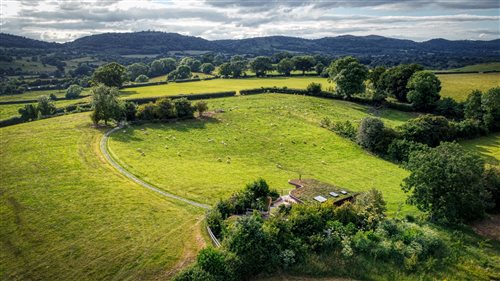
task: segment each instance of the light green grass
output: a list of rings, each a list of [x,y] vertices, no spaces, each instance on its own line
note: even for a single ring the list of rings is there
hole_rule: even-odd
[[[158,76],[150,78],[148,82],[162,82],[167,81],[167,76],[169,75],[160,75],[162,76]],[[194,72],[193,75],[198,75],[198,77],[202,79],[205,78],[213,77],[214,76],[210,74],[206,74],[201,72]]]
[[[363,117],[376,114],[367,107],[347,102],[310,97],[274,94],[243,96],[209,100],[210,109],[224,109],[226,113],[219,113],[214,118],[204,121],[194,120],[168,124],[150,124],[128,128],[111,136],[109,146],[114,157],[128,169],[146,181],[175,194],[203,203],[212,204],[243,188],[245,184],[260,177],[266,179],[271,186],[284,194],[293,187],[286,182],[300,175],[341,186],[353,191],[367,190],[373,187],[379,188],[387,199],[390,212],[394,213],[406,197],[399,185],[401,181],[408,173],[394,164],[371,155],[355,144],[319,126],[319,121],[326,116],[333,120],[350,120],[357,123]],[[413,115],[391,110],[376,112],[388,125],[394,126],[403,122]],[[404,205],[404,210],[412,213],[413,209]]]
[[[442,97],[449,97],[453,98],[458,101],[465,101],[470,92],[477,89],[482,91],[486,91],[491,88],[495,87],[500,86],[500,73],[488,73],[484,74],[478,73],[472,74],[448,74],[438,75],[442,87],[441,94]]]
[[[196,239],[200,230],[197,223],[204,213],[197,209],[165,198],[133,183],[111,167],[101,155],[98,147],[103,131],[92,128],[88,114],[82,113],[47,119],[8,127],[0,129],[0,179],[0,280],[149,280],[168,279],[179,262],[195,254],[199,246]]]
[[[132,98],[177,95],[181,94],[204,93],[227,91],[238,91],[244,89],[276,86],[281,87],[285,86],[291,88],[305,88],[309,83],[313,82],[322,83],[323,87],[324,88],[332,85],[327,83],[326,78],[312,77],[295,77],[291,78],[279,77],[277,78],[256,78],[234,79],[217,79],[205,81],[178,83],[171,83],[163,85],[141,87],[122,90],[123,96],[127,98]]]
[[[500,133],[496,133],[488,136],[461,142],[461,145],[470,150],[478,153],[485,159],[486,163],[493,165],[500,165]]]
[[[19,111],[19,109],[24,107],[27,104],[9,104],[5,105],[0,105],[0,120],[2,120],[17,116],[20,116]],[[82,98],[73,100],[65,100],[55,101],[54,103],[57,108],[63,107],[74,104],[81,103],[85,103],[90,101],[90,97],[84,97],[86,98]]]
[[[493,62],[491,63],[485,63],[481,64],[469,65],[464,67],[453,69],[446,70],[446,71],[457,72],[462,72],[477,71],[481,72],[486,71],[500,71],[500,62]]]
[[[0,96],[0,100],[1,102],[10,101],[34,100],[41,96],[53,94],[58,98],[64,98],[66,93],[66,90],[45,90],[41,91],[29,91],[22,94],[14,95],[4,95]],[[81,95],[89,95],[91,90],[87,88],[82,91]]]

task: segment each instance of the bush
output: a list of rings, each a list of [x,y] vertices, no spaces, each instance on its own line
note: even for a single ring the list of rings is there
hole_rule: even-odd
[[[380,153],[385,154],[388,146],[392,140],[395,136],[395,133],[389,128],[385,128],[384,123],[378,118],[367,117],[362,120],[358,130],[357,138],[357,142],[364,148],[375,153]]]
[[[206,74],[209,74],[215,70],[215,66],[214,68],[213,64],[209,63],[203,63],[200,68],[201,71]]]
[[[469,139],[481,136],[486,134],[487,133],[487,129],[486,128],[481,121],[473,119],[467,119],[460,122],[453,123],[453,125],[456,131],[456,137],[460,139]]]
[[[195,110],[191,103],[188,99],[184,98],[179,98],[181,99],[176,99],[174,100],[175,108],[178,117],[181,118],[191,118],[194,116],[194,112]]]
[[[413,74],[408,82],[407,87],[409,91],[407,95],[408,101],[413,104],[414,108],[418,110],[430,110],[434,108],[436,103],[440,98],[441,82],[434,73],[427,71],[418,71]]]
[[[135,103],[128,101],[124,103],[125,119],[128,121],[134,121],[136,118],[137,110],[137,106]]]
[[[447,97],[437,100],[436,105],[434,111],[435,114],[445,116],[450,118],[457,119],[457,120],[463,118],[464,114],[463,104],[456,102],[453,98]]]
[[[38,115],[38,111],[36,106],[32,104],[27,104],[23,106],[25,107],[19,109],[18,112],[20,113],[21,117],[24,121],[29,121],[34,120],[36,119]]]
[[[202,101],[200,101],[195,104],[195,107],[200,117],[202,117],[204,112],[206,112],[208,110],[208,106],[206,102]]]
[[[75,99],[79,97],[83,89],[83,88],[78,85],[74,84],[67,88],[65,96],[68,99]]]
[[[188,268],[183,271],[177,275],[173,278],[173,281],[217,281],[214,276],[213,276],[199,267],[195,265]]]
[[[490,166],[486,167],[482,177],[483,185],[486,191],[488,191],[491,197],[491,204],[489,204],[488,209],[492,211],[499,212],[500,210],[500,168],[496,166]]]
[[[56,106],[53,103],[48,96],[41,96],[38,98],[37,111],[38,113],[43,116],[49,116],[55,114],[56,110]]]
[[[159,119],[170,119],[175,118],[178,116],[176,108],[176,106],[173,101],[169,98],[164,97],[157,100],[154,105],[155,107],[155,117]]]
[[[347,120],[343,122],[342,121],[338,121],[334,122],[331,126],[331,130],[343,137],[347,138],[353,141],[355,141],[356,140],[357,130],[349,120]]]
[[[321,84],[319,83],[315,83],[313,82],[309,84],[306,89],[310,94],[315,95],[319,94],[322,90]]]
[[[388,153],[389,158],[396,162],[403,163],[407,162],[411,154],[422,151],[429,148],[426,144],[416,142],[403,139],[394,139],[390,144],[388,148],[387,155]]]
[[[439,145],[439,142],[453,140],[456,136],[456,130],[454,126],[452,126],[446,118],[441,116],[425,115],[409,120],[404,125],[397,127],[401,134],[401,138],[411,141],[423,143],[433,147]]]
[[[156,105],[151,102],[147,104],[143,104],[138,106],[136,115],[137,119],[142,120],[153,120],[157,118],[156,113]]]
[[[140,83],[144,83],[149,81],[149,77],[143,74],[139,75],[135,80],[135,82]]]

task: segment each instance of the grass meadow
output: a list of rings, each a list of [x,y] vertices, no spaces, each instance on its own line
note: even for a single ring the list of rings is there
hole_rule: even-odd
[[[86,112],[21,124],[0,129],[0,179],[0,270],[0,280],[139,280],[168,279],[177,269],[190,261],[204,243],[199,224],[204,212],[187,205],[164,198],[133,183],[112,168],[100,153],[99,144],[104,129],[94,129]]]
[[[319,126],[319,121],[325,117],[335,120],[349,120],[356,122],[367,116],[380,116],[388,125],[395,126],[412,117],[412,114],[391,110],[372,111],[369,107],[347,102],[309,97],[273,94],[216,99],[208,101],[211,110],[220,109],[225,111],[203,121],[193,120],[168,124],[149,124],[130,127],[113,134],[108,143],[113,157],[129,170],[144,180],[175,194],[203,203],[212,204],[240,189],[247,183],[261,177],[267,180],[272,187],[284,193],[293,187],[286,182],[301,175],[305,178],[314,178],[355,191],[365,190],[374,187],[381,189],[387,199],[390,212],[395,213],[406,197],[399,187],[401,181],[408,173],[394,164],[380,159],[368,153],[355,144]],[[402,210],[409,212],[416,210],[405,205]]]
[[[465,141],[460,143],[466,148],[476,152],[480,154],[485,160],[485,162],[491,165],[500,165],[500,134],[498,132],[487,136]]]
[[[500,73],[471,73],[467,74],[450,74],[438,75],[441,82],[442,89],[441,90],[441,97],[451,97],[458,101],[465,101],[470,92],[477,89],[482,91],[486,91],[491,88],[500,86]]]

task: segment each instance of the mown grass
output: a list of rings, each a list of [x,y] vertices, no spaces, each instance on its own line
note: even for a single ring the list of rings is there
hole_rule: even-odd
[[[438,75],[439,79],[440,79],[442,88],[441,93],[441,97],[451,97],[458,101],[465,101],[470,92],[477,89],[482,91],[486,91],[494,87],[500,86],[500,73],[476,73],[470,74],[450,74]]]
[[[0,129],[0,179],[0,280],[139,280],[168,279],[181,261],[191,258],[199,248],[199,221],[203,213],[197,209],[162,197],[133,183],[109,166],[101,154],[98,146],[104,130],[92,128],[88,114],[82,113],[42,120]]]
[[[301,175],[305,178],[313,178],[344,187],[353,191],[360,191],[375,187],[383,191],[391,213],[395,213],[406,198],[399,185],[401,181],[408,173],[394,164],[371,155],[355,144],[319,126],[319,121],[326,116],[333,120],[349,120],[355,122],[366,116],[379,116],[389,125],[394,126],[412,117],[411,114],[390,110],[373,111],[369,107],[347,102],[309,97],[273,94],[208,100],[210,110],[223,109],[225,113],[216,114],[214,118],[186,121],[169,124],[150,124],[128,128],[111,136],[109,146],[114,157],[128,169],[146,181],[175,194],[203,203],[212,204],[240,189],[247,183],[262,176],[273,187],[284,193],[293,187],[286,182]],[[405,212],[414,212],[414,208],[403,206]]]

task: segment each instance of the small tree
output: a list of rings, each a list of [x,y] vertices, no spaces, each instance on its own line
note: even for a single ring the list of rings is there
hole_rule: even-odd
[[[168,119],[175,118],[179,115],[177,115],[176,107],[174,103],[171,99],[163,97],[165,98],[163,98],[158,99],[155,103],[156,110],[155,112],[156,117],[160,119]]]
[[[83,89],[78,85],[74,84],[70,86],[69,86],[66,91],[65,97],[68,99],[75,99],[79,97]]]
[[[456,130],[445,117],[429,115],[424,115],[419,117],[409,120],[402,125],[398,127],[402,138],[411,141],[420,142],[432,147],[439,145],[439,142],[453,140],[456,134]]]
[[[231,64],[229,63],[224,63],[219,66],[219,71],[218,69],[219,75],[220,75],[224,77],[229,77],[231,74],[232,73],[231,68]]]
[[[107,126],[108,121],[114,120],[115,121],[121,121],[125,117],[124,114],[123,104],[118,100],[119,93],[118,89],[114,87],[110,87],[103,85],[98,85],[92,89],[92,96],[91,100],[92,110],[91,118],[95,125],[98,125],[99,121],[103,120]]]
[[[179,64],[180,65],[188,66],[192,72],[196,72],[200,71],[201,63],[200,61],[191,57],[183,57]]]
[[[407,98],[408,90],[407,86],[408,82],[411,77],[415,72],[423,70],[423,67],[417,64],[409,64],[407,65],[400,65],[389,69],[382,74],[380,78],[381,80],[379,86],[389,95],[395,97],[398,101],[403,102],[408,102]]]
[[[202,117],[204,112],[206,112],[208,110],[208,106],[206,102],[202,101],[198,101],[195,105],[196,110],[197,110],[200,117]]]
[[[188,66],[184,65],[179,65],[176,70],[173,71],[168,74],[168,80],[176,80],[187,79],[191,77],[191,70]]]
[[[413,104],[414,108],[418,110],[431,110],[436,106],[436,102],[440,99],[441,82],[434,73],[427,71],[418,71],[413,74],[408,82],[407,87],[409,90],[407,97],[408,101]]]
[[[319,62],[320,63],[317,63],[315,67],[314,67],[317,74],[317,75],[321,75],[322,74],[324,69],[325,69],[325,65],[323,63]]]
[[[48,96],[40,96],[38,99],[37,110],[40,115],[45,116],[53,115],[56,111],[56,107],[52,101]]]
[[[33,104],[27,104],[23,106],[25,107],[19,109],[18,111],[21,115],[21,118],[26,121],[34,120],[36,119],[38,115],[38,111],[35,105]]]
[[[140,105],[137,107],[136,118],[140,120],[153,120],[157,118],[157,107],[154,103],[150,102],[149,103]]]
[[[145,75],[141,74],[143,75],[138,75],[140,76],[136,77],[135,82],[140,83],[144,83],[149,81],[149,77]]]
[[[291,71],[294,69],[294,62],[289,58],[283,58],[277,65],[277,71],[282,74],[286,76],[290,76]]]
[[[315,65],[315,61],[314,57],[310,56],[296,56],[292,58],[294,65],[294,66],[296,70],[298,70],[302,71],[302,75],[304,75],[306,71],[307,71],[311,70],[314,66]]]
[[[195,108],[192,106],[190,101],[186,98],[180,98],[174,100],[175,108],[178,117],[181,118],[192,118]]]
[[[208,74],[212,73],[215,69],[214,65],[211,63],[203,63],[200,68],[200,69],[203,73]]]
[[[271,61],[269,57],[262,56],[258,56],[250,62],[250,69],[257,74],[255,75],[259,77],[261,76],[265,76],[267,71],[269,71],[273,69]]]
[[[359,63],[358,60],[352,57],[344,57],[333,62],[329,69],[329,73],[330,81],[336,82],[336,93],[346,98],[348,98],[355,94],[363,93],[365,89],[364,81],[367,77],[368,73],[367,67]]]
[[[319,83],[311,82],[306,88],[308,92],[314,95],[315,95],[319,94],[322,90],[321,84]]]
[[[143,63],[135,63],[128,66],[127,69],[128,70],[131,81],[133,81],[137,80],[137,77],[148,74],[149,70],[149,67]]]
[[[367,117],[363,118],[359,127],[357,137],[357,142],[364,148],[376,153],[385,153],[389,144],[392,141],[393,133],[390,129],[385,128],[384,123],[378,118]]]
[[[477,155],[465,150],[458,143],[442,143],[441,145],[433,149],[423,151],[419,153],[411,154],[407,167],[412,173],[403,180],[402,189],[406,192],[411,192],[408,202],[423,211],[427,211],[433,219],[454,223],[473,220],[483,216],[488,200],[488,196],[481,178],[484,171],[484,161]]]
[[[92,78],[92,82],[96,85],[103,84],[109,87],[116,87],[118,88],[122,86],[122,83],[126,81],[128,73],[127,68],[115,62],[113,62],[101,66],[94,72]]]
[[[464,107],[464,117],[467,119],[472,119],[482,121],[483,115],[482,107],[481,106],[481,102],[482,92],[478,90],[473,90],[468,96],[465,102]]]
[[[481,107],[483,114],[483,122],[485,126],[489,129],[493,131],[497,131],[500,127],[500,87],[492,88],[482,95],[481,100]]]

